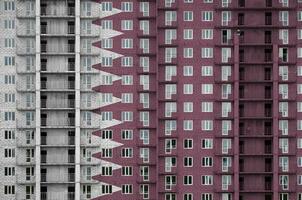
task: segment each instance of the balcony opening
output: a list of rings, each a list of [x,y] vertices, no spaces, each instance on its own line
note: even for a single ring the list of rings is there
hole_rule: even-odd
[[[47,40],[41,40],[40,44],[41,42],[41,53],[46,53],[47,51]]]
[[[244,53],[244,49],[240,49],[239,52],[239,62],[244,62],[244,56],[245,58]]]
[[[272,117],[272,104],[268,103],[266,103],[264,107],[265,107],[264,111],[265,109],[265,117]]]
[[[73,76],[68,76],[68,89],[75,89],[75,77]]]
[[[239,125],[239,133],[240,135],[244,135],[245,133],[245,124],[242,122],[240,122]]]
[[[47,161],[47,151],[45,150],[41,150],[41,163],[46,163]]]
[[[241,104],[239,106],[239,117],[244,117],[244,106],[245,105]]]
[[[240,158],[242,159],[239,159],[239,170],[240,172],[244,172],[244,159]]]
[[[69,94],[68,97],[68,108],[74,108],[75,106],[75,95],[73,94]]]
[[[74,126],[75,124],[75,113],[68,113],[68,125],[70,126]]]
[[[286,48],[282,48],[278,51],[282,51],[280,53],[282,57],[281,58],[282,62],[288,62],[288,49]]]
[[[231,34],[230,36],[230,31],[228,30],[222,30],[221,35],[222,33],[222,44],[229,44],[230,42]]]
[[[73,2],[68,2],[68,16],[75,16],[75,3]]]
[[[43,15],[47,15],[47,4],[45,3],[41,3],[40,6],[40,14]]]
[[[69,149],[68,152],[68,163],[74,163],[75,161],[75,150],[73,149]]]
[[[245,91],[244,86],[240,85],[239,88],[239,98],[242,99],[243,99],[245,95],[244,94],[244,89]]]
[[[239,13],[238,16],[238,25],[244,25],[244,20],[245,22],[244,17],[244,13]]]
[[[46,58],[42,58],[40,62],[41,62],[41,71],[47,71],[47,59]]]
[[[267,62],[272,62],[272,49],[265,49],[264,52],[265,56],[264,61]]]
[[[272,177],[270,176],[266,176],[265,179],[265,190],[271,190],[272,188]]]
[[[245,0],[239,0],[238,2],[238,6],[241,7],[245,7]]]
[[[68,34],[75,34],[75,22],[73,21],[68,21]]]
[[[240,31],[239,36],[239,43],[244,43],[244,37],[245,39],[244,35],[245,37],[245,32],[244,31]]]
[[[239,190],[244,190],[244,177],[239,177]]]
[[[264,71],[264,80],[268,81],[271,80],[271,68],[265,68]]]
[[[244,154],[245,145],[244,141],[239,141],[239,152],[240,154]]]
[[[48,199],[47,196],[47,186],[41,186],[40,189],[41,196],[41,200],[47,200]]]
[[[266,194],[265,196],[265,200],[272,200],[272,195],[270,194]]]
[[[75,58],[68,58],[68,71],[75,71]]]
[[[74,182],[75,180],[75,168],[68,168],[68,182]]]
[[[264,134],[267,135],[272,135],[272,123],[270,122],[265,122],[264,125]]]
[[[239,70],[239,80],[244,80],[245,78],[245,69],[242,67],[240,67]]]
[[[41,126],[47,126],[47,114],[45,113],[41,113]]]
[[[75,187],[73,186],[68,186],[68,200],[74,200],[75,198]]]
[[[266,12],[265,15],[265,25],[272,25],[272,13],[270,12]]]
[[[68,145],[75,145],[75,132],[73,131],[68,131]]]
[[[270,140],[266,140],[264,141],[265,149],[265,154],[271,154],[272,152],[272,141]]]
[[[45,168],[41,168],[41,182],[47,182],[47,169]]]
[[[265,99],[271,99],[272,97],[272,91],[271,86],[265,86]]]
[[[41,95],[41,99],[40,97],[41,101],[41,108],[47,108],[47,95]]]
[[[265,172],[272,172],[272,159],[270,158],[265,158]]]
[[[41,28],[41,34],[47,34],[47,22],[41,21],[41,25],[40,30]]]
[[[41,145],[47,145],[47,132],[41,132]]]
[[[272,0],[266,0],[266,7],[272,7]]]
[[[74,53],[75,51],[75,40],[68,40],[68,52],[70,53]]]
[[[266,44],[270,44],[272,41],[272,32],[270,31],[265,31],[265,42]]]
[[[41,85],[41,89],[47,89],[47,77],[41,77],[41,84],[40,82]]]

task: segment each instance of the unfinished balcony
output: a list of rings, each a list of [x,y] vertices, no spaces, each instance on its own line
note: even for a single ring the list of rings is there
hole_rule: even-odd
[[[72,167],[69,168],[65,167],[55,167],[47,166],[49,167],[45,167],[41,168],[41,183],[46,184],[65,184],[74,183],[75,181],[75,169]]]
[[[41,54],[46,56],[47,55],[53,55],[51,56],[58,55],[74,55],[75,53],[75,40],[73,39],[66,40],[64,39],[56,39],[50,38],[52,39],[45,40],[41,40]]]
[[[53,191],[51,192],[41,192],[41,198],[39,199],[44,200],[74,200],[75,198],[75,192],[57,192]]]
[[[56,148],[60,147],[64,148],[73,147],[75,144],[75,132],[70,130],[71,131],[57,130],[58,131],[50,130],[43,130],[41,133],[41,138],[40,143],[44,148],[48,147],[50,148],[54,147]]]
[[[48,150],[42,149],[41,152],[41,165],[47,166],[58,165],[63,165],[61,166],[68,165],[74,165],[75,161],[75,150],[73,149],[46,149]]]
[[[68,36],[66,37],[74,36],[75,32],[75,22],[71,20],[68,21],[64,20],[44,20],[46,21],[41,21],[40,27],[41,29],[41,37],[49,37],[47,36],[55,37],[59,37]]]
[[[70,74],[75,72],[75,58],[72,56],[67,58],[65,57],[58,56],[54,57],[42,57],[41,60],[41,73],[46,74],[57,74],[55,73],[62,74]]]
[[[41,91],[45,91],[60,92],[73,91],[75,88],[75,77],[73,76],[52,76],[48,75],[50,76],[45,76],[41,77]]]
[[[75,125],[75,113],[73,112],[52,112],[48,111],[50,112],[42,112],[41,115],[41,127],[44,128],[67,128],[74,127]]]
[[[40,6],[40,12],[41,18],[71,18],[75,17],[75,3],[72,1],[45,1],[47,2],[42,2]]]
[[[48,94],[42,94],[41,97],[41,109],[44,110],[67,110],[74,109],[75,107],[75,95],[73,94],[68,94],[54,93],[56,94],[52,94],[46,95]]]

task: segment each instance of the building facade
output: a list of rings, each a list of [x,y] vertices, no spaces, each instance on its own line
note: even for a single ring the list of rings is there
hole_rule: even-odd
[[[302,75],[302,0],[114,0],[1,0],[0,5],[0,68],[0,157],[0,199],[15,200],[116,200],[125,199],[142,200],[302,200]]]

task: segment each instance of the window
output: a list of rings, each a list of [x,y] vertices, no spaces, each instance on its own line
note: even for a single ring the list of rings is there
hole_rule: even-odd
[[[193,165],[193,157],[184,157],[184,167],[192,167]]]
[[[203,58],[213,58],[213,48],[202,48],[201,51],[202,55],[200,56]]]
[[[4,56],[4,65],[7,66],[14,66],[15,64],[15,57],[13,56]]]
[[[15,94],[13,93],[5,93],[4,96],[4,102],[7,103],[14,103],[15,101]]]
[[[112,167],[106,166],[102,166],[101,169],[101,174],[104,176],[112,176]],[[91,171],[91,168],[90,169]]]
[[[201,73],[202,71],[201,75],[204,76],[213,76],[213,67],[211,66],[202,66],[202,68]]]
[[[193,48],[184,48],[184,58],[193,58]]]
[[[201,164],[202,167],[212,167],[213,165],[213,158],[211,157],[202,157]]]
[[[183,184],[186,185],[192,185],[193,183],[193,176],[191,175],[187,175],[183,177]]]
[[[11,195],[15,194],[15,186],[13,185],[4,185],[4,194],[7,195]]]
[[[15,20],[4,20],[4,29],[14,29],[15,27]]]
[[[184,112],[193,112],[193,102],[184,102]]]
[[[133,65],[133,57],[122,57],[121,60],[121,66],[124,67],[132,67]]]
[[[126,121],[130,122],[128,121],[133,121],[133,112],[129,111],[122,111],[121,114],[121,120],[124,122],[128,122]]]
[[[131,75],[122,75],[122,85],[133,85],[133,76]]]
[[[15,9],[15,2],[12,0],[6,0],[8,1],[4,1],[4,11],[14,11]]]
[[[203,11],[202,14],[202,21],[213,21],[213,12],[211,11]]]
[[[122,93],[121,96],[121,100],[122,98],[121,102],[124,103],[133,103],[133,94],[131,93]]]
[[[183,197],[183,200],[193,200],[193,194],[189,193],[185,193]]]
[[[213,200],[213,194],[209,193],[202,193],[201,196],[201,200]],[[223,198],[222,198],[222,200],[227,200]]]
[[[113,63],[113,58],[111,57],[102,57],[102,63],[101,61],[102,66],[107,67],[111,67]]]
[[[213,130],[213,121],[211,120],[202,120],[201,122],[201,126],[202,130],[207,131]]]
[[[15,176],[15,167],[4,167],[4,176]]]
[[[193,84],[184,84],[184,94],[193,94]]]
[[[133,174],[133,170],[132,166],[123,166],[121,170],[121,175],[124,176],[132,176]]]
[[[15,156],[15,149],[13,148],[5,148],[4,151],[4,157],[7,158],[14,158]]]
[[[133,156],[133,149],[131,148],[123,148],[121,151],[121,157],[124,158],[132,158]]]
[[[186,40],[192,40],[193,38],[193,29],[184,29],[184,30],[183,34],[184,32],[183,38]]]
[[[121,10],[124,12],[132,12],[133,10],[133,3],[131,2],[122,2],[121,5]]]
[[[193,130],[193,120],[184,120],[183,123],[183,128],[185,131],[189,131]]]
[[[184,66],[183,71],[183,75],[186,76],[193,76],[193,66]]]
[[[121,47],[124,49],[128,49],[133,48],[133,39],[122,39],[121,42]]]
[[[121,138],[124,140],[132,140],[133,138],[133,130],[121,130]]]
[[[298,21],[302,21],[302,11],[298,11],[297,14],[297,19]]]
[[[102,48],[108,48],[109,49],[113,47],[113,40],[110,38],[105,38],[107,39],[102,39],[101,42]]]
[[[112,139],[113,131],[111,130],[102,130],[102,139]]]
[[[111,194],[112,192],[112,185],[103,184],[102,186],[101,184],[101,190],[102,194]]]
[[[202,29],[202,37],[201,38],[205,40],[212,40],[213,38],[213,29]]]
[[[133,21],[131,20],[122,20],[121,23],[121,29],[124,30],[133,30]]]
[[[201,148],[204,149],[212,149],[213,147],[213,139],[202,139],[201,144]]]
[[[101,5],[101,11],[112,11],[112,2],[102,2]]]
[[[102,20],[101,23],[101,28],[104,29],[113,29],[113,21],[111,20]]]
[[[201,85],[202,87],[202,92],[200,93],[205,94],[213,94],[213,84],[203,84]]]
[[[4,130],[4,139],[7,140],[11,140],[15,139],[15,131],[13,130]]]
[[[201,103],[202,107],[201,105],[202,109],[201,107],[202,112],[213,112],[213,102],[203,102]]]
[[[186,21],[193,21],[193,12],[191,11],[184,11],[184,15],[183,18],[184,16],[183,20]]]
[[[4,121],[15,121],[15,112],[4,112]]]
[[[132,186],[131,184],[124,184],[126,185],[122,185],[122,194],[132,194],[133,191]]]
[[[193,149],[193,139],[184,139],[183,145],[184,149]]]
[[[13,38],[5,38],[4,41],[4,47],[7,48],[11,48],[15,47],[15,39]]]
[[[209,175],[205,175],[201,176],[201,184],[204,185],[212,185],[213,183],[213,176]]]

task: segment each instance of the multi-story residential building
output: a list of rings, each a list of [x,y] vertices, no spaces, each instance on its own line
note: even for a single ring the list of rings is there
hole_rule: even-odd
[[[125,199],[142,200],[302,200],[302,0],[297,0],[76,0],[0,0],[0,85],[0,187],[0,200],[120,200]]]

